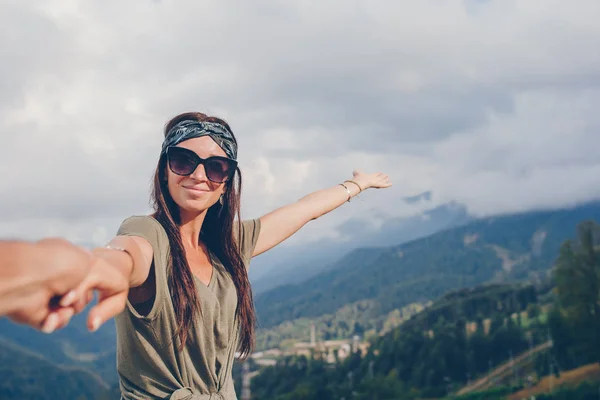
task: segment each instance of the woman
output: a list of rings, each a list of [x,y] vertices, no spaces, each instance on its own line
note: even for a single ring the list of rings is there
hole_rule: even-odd
[[[239,351],[243,359],[253,350],[255,316],[247,270],[251,258],[270,249],[292,235],[308,222],[338,207],[363,190],[391,186],[386,175],[355,173],[353,179],[309,195],[295,203],[276,210],[258,219],[243,221],[239,219],[241,176],[237,163],[237,143],[229,125],[223,120],[200,113],[186,113],[176,117],[167,124],[163,144],[153,182],[154,215],[130,217],[123,222],[116,236],[106,248],[94,250],[98,258],[86,280],[77,290],[64,298],[61,305],[68,306],[94,286],[97,276],[108,273],[127,277],[130,289],[117,293],[101,294],[99,303],[90,311],[89,321],[92,332],[109,318],[116,315],[118,339],[118,370],[123,399],[167,398],[172,399],[236,399],[231,371],[235,353]]]

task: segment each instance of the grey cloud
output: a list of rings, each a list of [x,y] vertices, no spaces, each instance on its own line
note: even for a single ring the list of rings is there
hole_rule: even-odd
[[[404,201],[408,204],[417,204],[423,202],[427,202],[431,201],[432,194],[431,191],[427,191],[414,196],[408,196],[404,198]]]
[[[0,220],[7,222],[21,219],[40,218],[51,216],[72,221],[88,217],[110,217],[125,212],[131,212],[148,202],[149,186],[157,157],[149,156],[148,146],[141,143],[134,146],[128,146],[118,152],[118,156],[109,150],[96,152],[91,154],[82,149],[82,143],[89,139],[86,134],[89,127],[85,124],[60,124],[60,129],[50,130],[42,125],[28,123],[24,125],[12,125],[9,137],[18,138],[12,141],[9,146],[3,146],[0,168],[3,177],[2,188],[2,207],[0,207]]]
[[[77,224],[85,218],[116,218],[148,208],[148,190],[166,119],[181,111],[200,110],[226,117],[241,141],[240,151],[249,184],[246,188],[248,214],[253,216],[313,190],[348,177],[354,167],[387,171],[395,184],[393,188],[369,197],[369,205],[392,214],[402,198],[431,189],[435,202],[457,200],[482,213],[551,205],[596,196],[593,173],[600,163],[597,153],[600,121],[596,111],[600,81],[598,1],[584,0],[575,5],[554,0],[541,7],[533,3],[509,1],[424,1],[407,4],[383,1],[314,3],[269,1],[169,2],[74,3],[57,0],[52,2],[11,2],[0,15],[2,53],[0,90],[1,188],[0,220],[11,222],[45,217]],[[570,194],[553,184],[551,176],[566,178],[564,170],[578,177],[566,183]],[[280,129],[290,133],[292,140],[277,144],[269,133]],[[330,218],[327,231],[352,215],[341,212]],[[307,173],[301,162],[311,163]]]
[[[33,7],[25,7],[21,4],[11,2],[2,5],[2,11],[0,15],[0,46],[2,50],[0,69],[2,76],[0,83],[0,116],[7,107],[23,106],[28,90],[42,84],[44,79],[50,74],[54,76],[56,72],[66,69],[77,68],[72,64],[74,53],[69,45],[70,40],[48,16]]]

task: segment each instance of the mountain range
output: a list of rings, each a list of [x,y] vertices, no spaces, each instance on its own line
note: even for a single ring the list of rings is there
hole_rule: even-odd
[[[370,236],[354,249],[333,262],[314,263],[311,277],[266,290],[256,295],[255,300],[260,326],[259,335],[286,324],[291,324],[300,319],[315,319],[336,314],[347,327],[339,332],[363,333],[365,317],[382,320],[417,304],[426,304],[450,291],[482,284],[542,279],[552,265],[564,240],[574,237],[577,224],[584,220],[600,220],[600,201],[574,207],[556,210],[538,211],[474,219],[459,205],[448,205],[431,209],[427,218],[420,216],[403,220],[405,226],[384,225],[379,237]],[[115,365],[116,338],[113,320],[91,335],[85,327],[86,313],[76,316],[66,328],[50,335],[43,334],[30,328],[13,324],[6,319],[0,319],[0,354],[5,365],[0,390],[1,398],[43,398],[50,392],[60,398],[101,398],[107,393],[113,393],[117,380]],[[29,386],[19,380],[36,383]],[[421,223],[432,220],[431,225]],[[362,318],[360,325],[354,321]],[[46,388],[46,394],[39,389]]]
[[[343,232],[355,232],[350,239],[342,242],[332,239],[324,239],[308,244],[289,245],[285,243],[254,259],[250,270],[250,277],[254,293],[258,294],[282,285],[299,283],[328,270],[335,269],[340,259],[353,250],[366,247],[383,247],[397,245],[433,234],[439,231],[463,225],[474,219],[463,205],[452,202],[436,206],[430,206],[431,195],[428,191],[420,195],[404,199],[405,204],[413,205],[420,203],[424,210],[412,216],[400,218],[385,218],[381,224],[375,227],[358,218],[348,220],[337,228]]]
[[[378,313],[382,315],[416,302],[425,302],[433,300],[451,290],[492,282],[508,282],[524,280],[539,280],[553,264],[562,243],[567,239],[574,237],[577,224],[586,219],[600,220],[600,201],[557,210],[538,211],[482,218],[461,226],[436,233],[426,237],[395,246],[357,249],[347,255],[326,271],[300,283],[284,285],[257,295],[255,301],[260,324],[264,330],[301,318],[315,318],[327,314],[333,314],[342,307],[362,301],[375,302]]]

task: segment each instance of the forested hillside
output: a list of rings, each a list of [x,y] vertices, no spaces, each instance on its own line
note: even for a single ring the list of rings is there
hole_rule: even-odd
[[[435,301],[433,305],[382,337],[373,340],[366,355],[356,352],[348,358],[333,365],[318,357],[295,356],[286,358],[276,366],[263,369],[251,383],[255,399],[294,400],[351,398],[358,399],[410,399],[450,397],[460,399],[517,399],[520,392],[536,389],[536,398],[581,400],[597,396],[597,374],[588,374],[593,383],[579,381],[579,386],[553,387],[547,383],[564,375],[577,376],[577,371],[566,375],[566,371],[587,365],[583,370],[596,370],[600,359],[598,340],[600,333],[600,315],[598,303],[600,296],[600,226],[592,221],[582,221],[572,233],[574,239],[565,241],[560,247],[559,255],[551,262],[554,266],[547,279],[526,284],[491,284],[450,292]],[[498,366],[505,371],[489,381],[483,392],[455,396],[460,390],[474,380],[482,378]],[[520,360],[517,368],[509,361],[514,358]],[[543,394],[554,389],[554,394]]]
[[[52,363],[38,354],[26,350],[4,340],[0,338],[0,399],[7,400],[33,399],[40,400],[70,399],[77,400],[104,400],[115,399],[119,397],[116,387],[105,382],[97,374],[85,369],[77,367],[61,367]]]

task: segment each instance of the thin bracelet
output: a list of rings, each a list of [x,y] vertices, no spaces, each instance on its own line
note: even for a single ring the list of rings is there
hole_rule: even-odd
[[[135,263],[134,258],[130,251],[122,247],[115,246],[109,245],[105,245],[104,248],[112,250],[120,251],[126,253],[131,259],[133,264]]]
[[[356,185],[359,189],[359,193],[361,193],[363,190],[361,186],[356,182],[353,180],[347,180],[343,182],[350,182]]]
[[[351,197],[351,193],[347,186],[343,183],[338,184],[345,188],[346,192],[348,193],[348,197],[347,202],[350,202]]]

